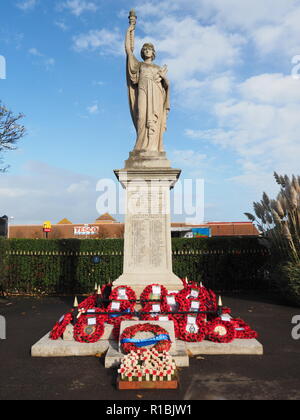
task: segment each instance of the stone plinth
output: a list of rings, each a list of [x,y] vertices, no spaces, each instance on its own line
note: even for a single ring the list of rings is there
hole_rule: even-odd
[[[137,321],[127,320],[129,321],[124,321],[121,323],[120,330],[120,337],[126,328],[131,327],[134,325],[139,324],[146,324],[157,325],[167,331],[168,334],[172,343],[171,347],[169,351],[171,355],[177,354],[176,353],[176,341],[174,327],[174,322],[172,321]],[[120,341],[119,342],[119,352],[122,352],[122,347]],[[135,336],[135,338],[141,338],[143,337],[139,337]]]
[[[128,285],[139,295],[147,285],[155,283],[163,285],[169,290],[182,290],[182,281],[173,273],[172,266],[170,204],[170,191],[176,183],[180,175],[181,171],[177,169],[166,168],[139,168],[134,167],[122,170],[114,170],[119,181],[126,190],[126,207],[124,249],[124,267],[122,276],[114,282],[112,286]]]
[[[31,357],[61,357],[84,356],[94,356],[98,354],[101,354],[107,351],[109,347],[109,340],[100,340],[95,343],[81,343],[74,341],[66,341],[61,339],[55,340],[51,340],[48,333],[31,348]]]
[[[152,167],[159,168],[171,168],[170,162],[167,158],[165,152],[161,152],[131,151],[128,159],[125,163],[125,169],[137,169],[154,168]]]

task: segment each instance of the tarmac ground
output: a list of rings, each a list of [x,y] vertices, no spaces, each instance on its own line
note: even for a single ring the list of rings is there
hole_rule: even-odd
[[[116,387],[116,369],[104,369],[104,357],[36,358],[31,358],[30,347],[49,331],[62,314],[66,313],[72,305],[73,297],[11,297],[4,299],[0,298],[0,315],[6,319],[6,340],[0,340],[0,400],[64,400],[149,401],[172,401],[211,400],[300,400],[300,326],[291,322],[296,315],[300,324],[300,308],[290,306],[271,296],[240,294],[223,296],[223,304],[231,308],[234,316],[244,319],[254,329],[259,332],[259,340],[264,346],[264,356],[199,356],[190,359],[190,368],[180,369],[180,386],[178,390],[165,390],[119,391]]]

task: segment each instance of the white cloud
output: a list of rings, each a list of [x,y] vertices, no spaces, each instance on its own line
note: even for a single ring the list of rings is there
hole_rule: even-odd
[[[199,74],[207,74],[212,71],[216,74],[216,69],[221,69],[222,74],[225,69],[234,65],[240,60],[240,48],[244,44],[244,40],[240,35],[222,32],[216,25],[203,25],[195,19],[191,17],[182,18],[170,17],[166,17],[157,21],[149,23],[143,26],[151,40],[153,40],[158,52],[159,60],[164,62],[169,66],[171,78],[178,83],[185,80],[189,80]],[[146,41],[145,37],[142,41]]]
[[[54,22],[54,25],[61,29],[61,30],[65,32],[66,31],[70,28],[65,24],[65,22],[61,20],[58,20]]]
[[[44,55],[42,54],[35,48],[31,48],[28,50],[29,54],[36,56],[41,57]]]
[[[271,181],[271,175],[275,170],[280,173],[299,173],[300,145],[299,139],[300,125],[300,96],[297,81],[290,76],[285,76],[281,74],[264,74],[249,79],[237,86],[236,96],[224,102],[216,103],[214,112],[217,122],[217,128],[206,130],[186,130],[186,135],[191,138],[200,140],[202,143],[209,142],[218,147],[230,150],[235,154],[237,167],[240,173],[232,179],[236,181],[251,183],[256,187],[261,186],[256,179]]]
[[[89,114],[94,115],[100,114],[98,113],[100,112],[98,103],[94,103],[93,105],[87,107],[87,112],[88,110]]]
[[[299,103],[300,101],[300,86],[299,81],[293,78],[289,74],[288,76],[278,73],[272,74],[264,74],[252,77],[248,79],[243,83],[238,86],[243,97],[254,101],[276,105]]]
[[[16,4],[18,8],[24,11],[28,11],[34,9],[38,2],[38,0],[24,0],[22,1],[21,1]]]
[[[295,7],[288,13],[286,13],[287,7],[276,23],[272,22],[268,24],[260,26],[253,31],[252,37],[258,49],[262,55],[273,53],[280,54],[284,57],[291,57],[294,55],[299,53],[300,33],[299,29],[300,11],[300,7],[299,2],[295,2]]]
[[[79,16],[85,12],[95,12],[98,10],[98,6],[94,1],[78,0],[67,0],[60,5],[60,9],[65,9],[69,10],[72,14],[78,17]]]
[[[88,223],[93,221],[97,218],[96,203],[98,196],[96,189],[97,179],[86,175],[69,171],[59,168],[51,166],[43,162],[28,162],[20,175],[12,175],[8,173],[0,177],[0,197],[3,212],[9,216],[14,216],[14,224],[39,224],[46,220],[51,220],[52,223],[56,223],[64,217],[68,217],[73,223]]]
[[[76,51],[80,52],[88,50],[89,51],[96,51],[103,54],[109,54],[120,55],[124,54],[123,40],[119,32],[115,31],[111,31],[104,29],[98,30],[91,30],[87,33],[78,35],[73,37],[73,47]]]
[[[91,186],[91,185],[90,181],[86,180],[83,180],[78,183],[74,183],[70,185],[67,189],[67,192],[72,194],[73,193],[82,193],[87,191]]]

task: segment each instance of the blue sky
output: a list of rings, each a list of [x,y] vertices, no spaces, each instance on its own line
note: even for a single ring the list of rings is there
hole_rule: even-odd
[[[165,136],[165,147],[172,166],[182,169],[182,180],[203,178],[205,182],[205,221],[245,221],[244,212],[251,211],[253,201],[259,200],[263,191],[276,196],[278,189],[272,177],[274,170],[282,174],[299,174],[300,142],[300,79],[297,64],[300,60],[300,2],[296,0],[137,0],[47,0],[0,0],[0,55],[6,59],[6,79],[0,79],[0,100],[16,113],[23,112],[28,133],[16,151],[5,154],[5,163],[11,165],[9,172],[0,176],[0,212],[13,216],[15,224],[40,223],[49,219],[54,223],[66,216],[75,223],[94,221],[98,216],[95,204],[100,193],[96,191],[97,181],[102,178],[114,179],[113,170],[122,167],[134,145],[135,135],[129,113],[125,77],[124,35],[128,25],[128,10],[134,6],[138,16],[136,32],[136,56],[144,40],[154,42],[157,52],[157,64],[168,64],[171,86],[171,111]],[[173,220],[182,220],[186,215],[174,215]]]

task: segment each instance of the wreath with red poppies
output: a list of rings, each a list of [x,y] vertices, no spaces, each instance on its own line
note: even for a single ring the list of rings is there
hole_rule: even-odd
[[[168,290],[162,285],[158,284],[152,284],[148,286],[144,289],[144,290],[140,296],[140,300],[143,306],[149,303],[144,301],[153,300],[162,301],[165,295],[166,296],[168,294]],[[153,292],[153,288],[155,287],[160,288],[160,293],[159,295],[155,295]]]
[[[185,302],[187,300],[197,300],[201,302],[201,305],[206,305],[207,302],[209,298],[208,292],[205,288],[198,285],[193,284],[193,285],[189,284],[186,288],[179,292],[179,298],[181,302]]]
[[[119,286],[115,288],[114,288],[110,295],[109,299],[112,300],[123,300],[136,301],[137,297],[136,298],[136,294],[133,289],[127,286]],[[126,298],[119,297],[123,295],[119,293],[121,290],[124,290],[124,297]]]
[[[88,316],[82,316],[78,319],[76,324],[74,327],[74,338],[77,342],[84,343],[94,343],[100,340],[104,333],[104,323],[101,316],[98,317],[96,313]]]
[[[147,350],[148,346],[144,347],[140,347],[135,344],[134,340],[135,335],[139,332],[150,332],[153,334],[153,338],[156,339],[156,337],[161,338],[152,348],[158,351],[158,352],[169,351],[172,343],[169,336],[168,332],[164,329],[158,325],[146,323],[147,324],[137,324],[126,328],[123,332],[120,338],[121,345],[125,353],[129,353],[132,351],[136,352],[139,350],[143,352]]]
[[[207,297],[206,301],[206,305],[207,311],[211,311],[213,312],[217,311],[218,307],[217,298],[216,294],[211,290],[210,289],[206,289]]]
[[[258,333],[252,329],[249,325],[242,320],[243,319],[235,318],[237,319],[232,319],[232,323],[234,324],[235,330],[235,335],[237,339],[257,339],[258,337]]]
[[[184,316],[176,312],[180,312],[182,305],[182,301],[179,293],[169,293],[163,297],[163,302],[162,300],[163,307],[163,311],[166,312],[174,312],[174,314],[169,314],[169,319],[177,321],[180,321],[183,317]],[[171,298],[174,297],[175,304],[169,304],[169,299],[167,298]]]
[[[207,325],[207,339],[210,341],[218,343],[229,343],[233,341],[236,337],[236,333],[235,328],[232,322],[228,321],[223,321],[219,318],[218,318],[213,321],[209,322]]]
[[[185,319],[179,322],[179,332],[178,336],[180,340],[188,342],[200,342],[204,340],[206,336],[207,330],[206,322],[198,315],[195,321],[195,323],[189,323],[188,321],[190,317],[191,316],[186,316]]]
[[[140,315],[140,319],[143,320],[159,321],[159,318],[163,316],[167,316],[166,317],[168,316],[161,313],[164,311],[163,305],[161,303],[157,302],[158,303],[152,302],[154,303],[147,303],[141,310]],[[154,306],[157,306],[155,305],[159,306],[159,309],[156,313]]]
[[[108,317],[106,322],[115,326],[119,326],[122,321],[132,319],[133,315],[134,306],[135,304],[130,302],[128,300],[124,300],[120,301],[111,301],[107,308]],[[117,302],[119,305],[119,309],[114,309],[113,307],[114,302]]]
[[[197,313],[200,320],[203,321],[207,318],[205,314],[200,314],[197,312],[204,312],[206,311],[206,307],[201,301],[194,299],[182,299],[180,305],[180,310],[184,312],[193,312]],[[186,315],[182,315],[181,321],[185,321],[187,316],[187,313]]]
[[[72,312],[70,312],[62,317],[55,325],[52,330],[49,337],[52,340],[58,340],[63,335],[65,331],[67,326],[72,322],[73,316]]]
[[[95,308],[97,301],[97,295],[95,292],[95,294],[90,296],[83,301],[78,305],[78,309],[90,309]]]

